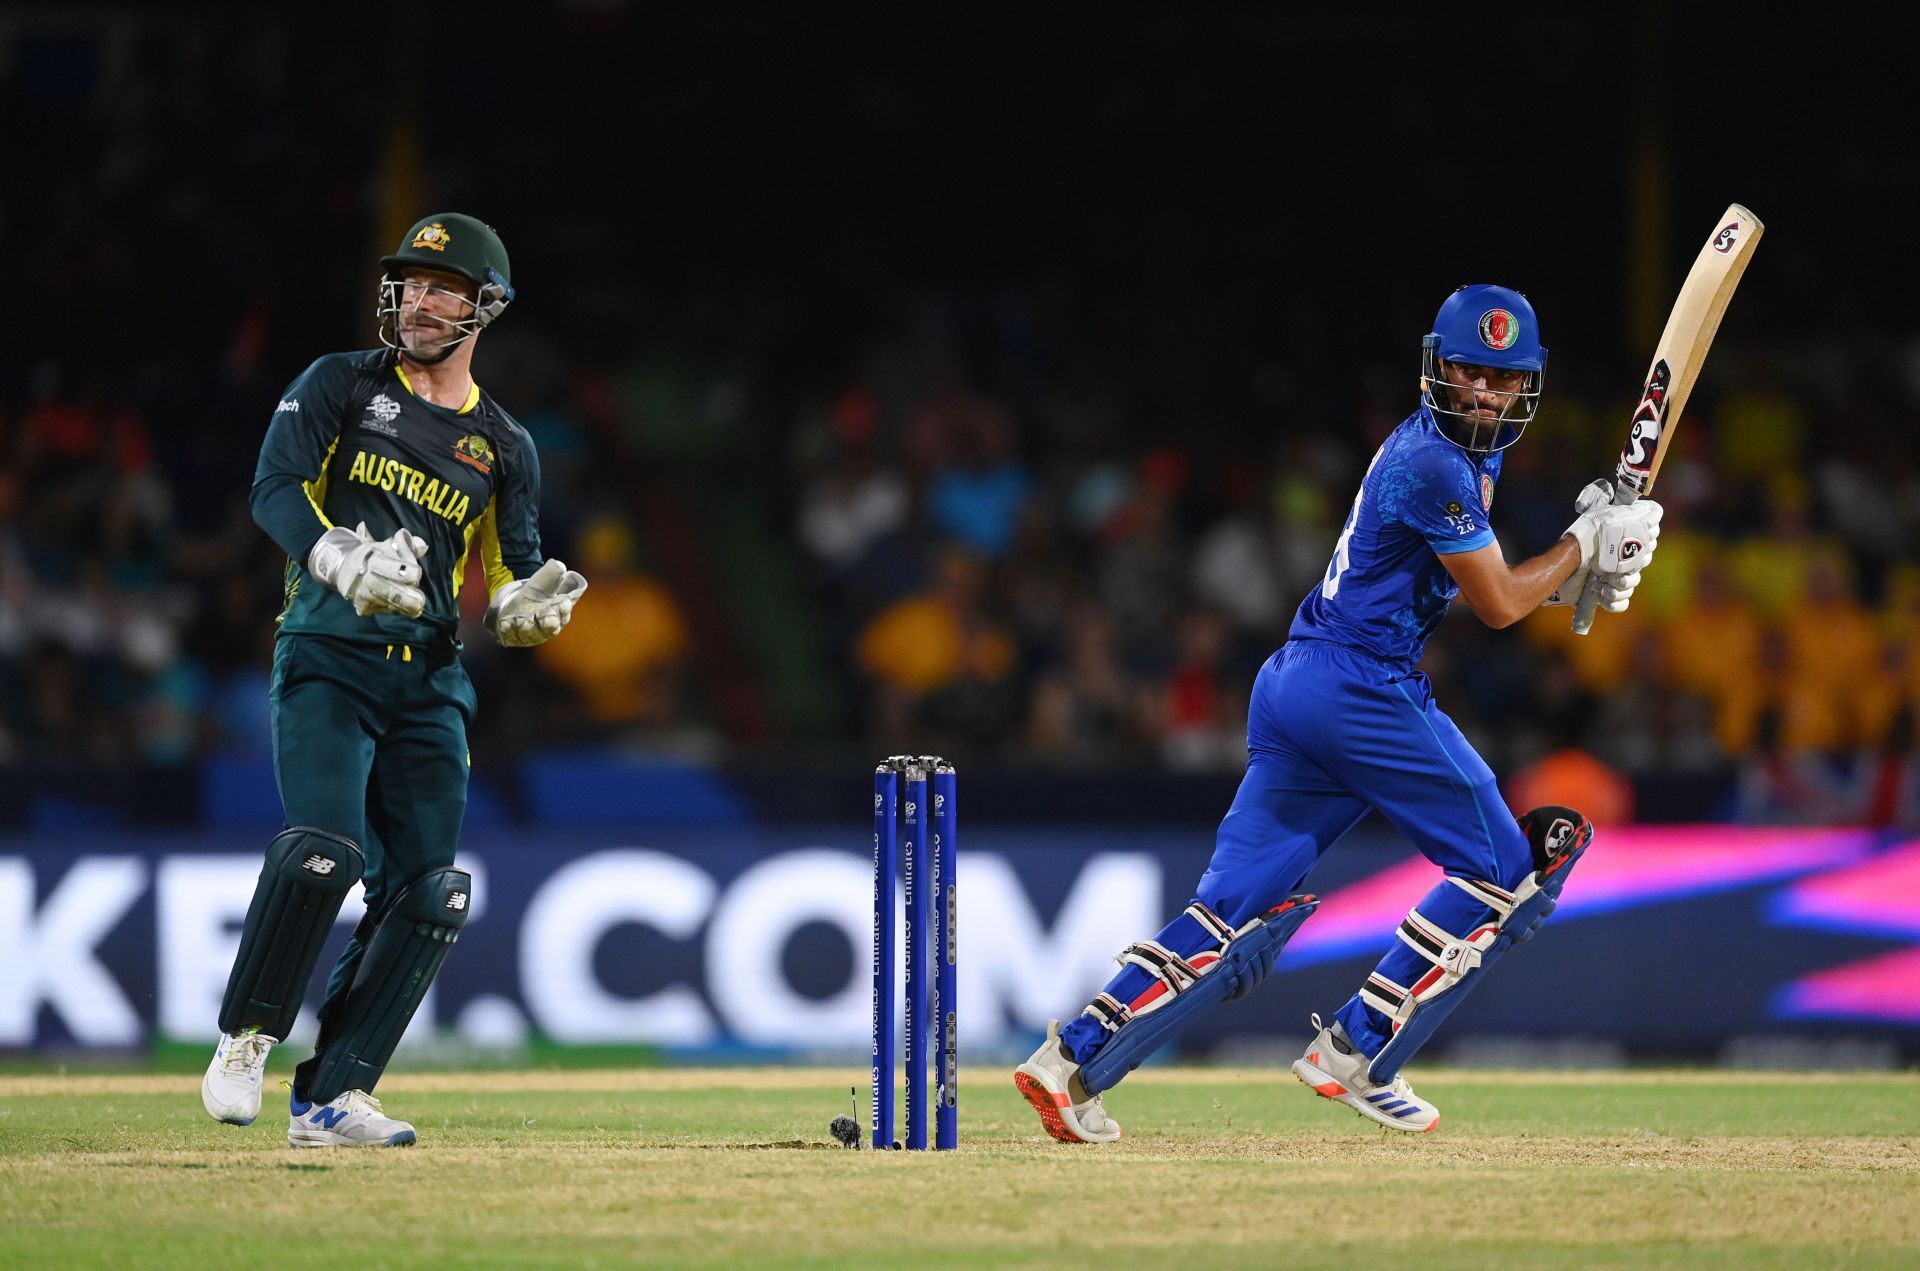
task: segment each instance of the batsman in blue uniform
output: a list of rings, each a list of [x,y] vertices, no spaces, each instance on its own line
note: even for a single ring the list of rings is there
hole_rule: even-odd
[[[1014,1078],[1054,1139],[1106,1143],[1122,1134],[1100,1097],[1209,1005],[1250,992],[1269,972],[1281,947],[1319,903],[1298,890],[1321,855],[1375,809],[1444,872],[1400,925],[1377,967],[1309,1043],[1293,1072],[1314,1091],[1394,1130],[1425,1131],[1438,1124],[1439,1110],[1413,1092],[1401,1069],[1497,960],[1539,928],[1594,833],[1585,816],[1565,807],[1542,807],[1515,818],[1506,810],[1490,768],[1436,703],[1419,663],[1428,640],[1456,600],[1493,627],[1507,627],[1543,604],[1573,604],[1592,576],[1603,608],[1624,611],[1657,542],[1661,508],[1649,500],[1615,507],[1609,482],[1595,481],[1577,496],[1575,520],[1557,544],[1518,565],[1508,565],[1488,519],[1506,448],[1521,438],[1541,399],[1547,353],[1531,306],[1520,292],[1475,284],[1448,296],[1423,342],[1420,407],[1389,436],[1371,460],[1321,583],[1300,603],[1285,645],[1262,666],[1251,698],[1246,772],[1191,904],[1154,936],[1122,950],[1120,971],[1078,1017],[1058,1026]]]
[[[470,216],[451,212],[421,219],[383,261],[376,308],[383,348],[321,357],[284,391],[267,428],[251,492],[253,518],[288,554],[269,700],[276,775],[287,827],[268,845],[218,1019],[222,1036],[203,1082],[203,1105],[215,1119],[244,1126],[257,1116],[268,1050],[288,1036],[325,940],[351,886],[365,882],[366,912],[330,975],[314,1053],[294,1073],[288,1141],[295,1147],[405,1145],[415,1141],[413,1126],[386,1115],[371,1092],[471,911],[472,880],[453,862],[467,798],[472,686],[459,660],[458,599],[470,553],[478,551],[491,596],[484,625],[505,645],[536,645],[564,628],[587,582],[559,561],[542,559],[538,526],[540,470],[531,438],[472,378],[476,339],[515,299],[507,253],[493,228]]]

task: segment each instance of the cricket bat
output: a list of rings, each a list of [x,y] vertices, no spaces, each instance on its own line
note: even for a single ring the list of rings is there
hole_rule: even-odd
[[[1689,270],[1655,351],[1614,476],[1614,502],[1631,503],[1651,491],[1684,407],[1732,296],[1757,247],[1765,226],[1747,209],[1738,203],[1729,205]],[[1575,607],[1573,631],[1585,635],[1592,627],[1597,605],[1597,581],[1590,576]]]

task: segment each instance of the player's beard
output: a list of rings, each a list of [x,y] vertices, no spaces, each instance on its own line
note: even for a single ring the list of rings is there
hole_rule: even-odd
[[[469,336],[452,323],[443,319],[421,315],[410,324],[403,321],[396,323],[396,334],[402,355],[408,360],[422,366],[435,365],[447,359]]]

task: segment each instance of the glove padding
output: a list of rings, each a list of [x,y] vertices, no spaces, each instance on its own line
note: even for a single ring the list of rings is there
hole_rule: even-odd
[[[1560,584],[1544,603],[1549,606],[1574,604],[1580,596],[1590,573],[1587,548],[1583,545],[1581,562],[1570,576]],[[1585,486],[1576,499],[1576,514],[1582,519],[1602,508],[1611,506],[1613,499],[1613,483],[1605,479],[1597,479]],[[1576,528],[1570,527],[1566,534],[1577,536]],[[1576,519],[1575,526],[1581,524]]]
[[[429,544],[402,527],[389,539],[373,540],[363,521],[351,530],[339,526],[328,529],[314,545],[307,562],[308,571],[319,581],[330,586],[352,604],[358,617],[390,612],[418,619],[425,607],[420,560],[428,553]]]
[[[503,646],[526,647],[540,644],[558,634],[570,620],[574,605],[587,588],[587,582],[581,574],[570,570],[559,560],[548,560],[529,578],[507,584],[494,594],[485,615],[484,624]]]
[[[1657,542],[1663,509],[1657,502],[1644,498],[1628,504],[1607,503],[1584,510],[1565,533],[1580,543],[1582,568],[1604,574],[1621,574],[1644,569],[1651,559]]]
[[[1611,613],[1625,612],[1629,606],[1630,599],[1640,580],[1641,570],[1637,568],[1628,572],[1616,574],[1594,573],[1597,607]]]

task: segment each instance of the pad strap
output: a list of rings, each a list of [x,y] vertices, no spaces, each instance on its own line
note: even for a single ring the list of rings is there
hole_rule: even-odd
[[[1078,1077],[1084,1090],[1095,1095],[1115,1084],[1178,1033],[1195,1014],[1216,1002],[1244,995],[1270,972],[1280,949],[1319,904],[1315,895],[1296,895],[1235,930],[1201,904],[1190,906],[1186,912],[1211,934],[1227,933],[1218,948],[1180,958],[1156,941],[1140,941],[1121,952],[1120,961],[1148,970],[1156,979],[1132,1003],[1123,1003],[1102,992],[1086,1009],[1109,1035],[1083,1064]]]
[[[1090,1003],[1085,1013],[1093,1015],[1107,1033],[1116,1032],[1132,1018],[1132,1010],[1109,994],[1102,992]]]
[[[1396,1029],[1411,1015],[1414,1005],[1414,1001],[1408,989],[1375,972],[1371,973],[1358,994],[1366,1004],[1387,1017]]]
[[[1185,958],[1156,941],[1147,939],[1128,946],[1115,959],[1122,964],[1138,966],[1155,977],[1168,992],[1176,994],[1196,983],[1203,972]]]
[[[1122,965],[1136,966],[1153,976],[1156,982],[1124,1006],[1107,994],[1100,995],[1127,1013],[1118,1022],[1108,1023],[1108,1017],[1102,1016],[1102,1025],[1112,1032],[1129,1019],[1156,1009],[1191,987],[1216,964],[1227,947],[1240,933],[1202,902],[1194,900],[1183,913],[1216,942],[1214,947],[1184,957],[1154,938],[1142,940],[1124,948],[1115,958]],[[1255,918],[1241,931],[1250,929],[1261,921]]]

